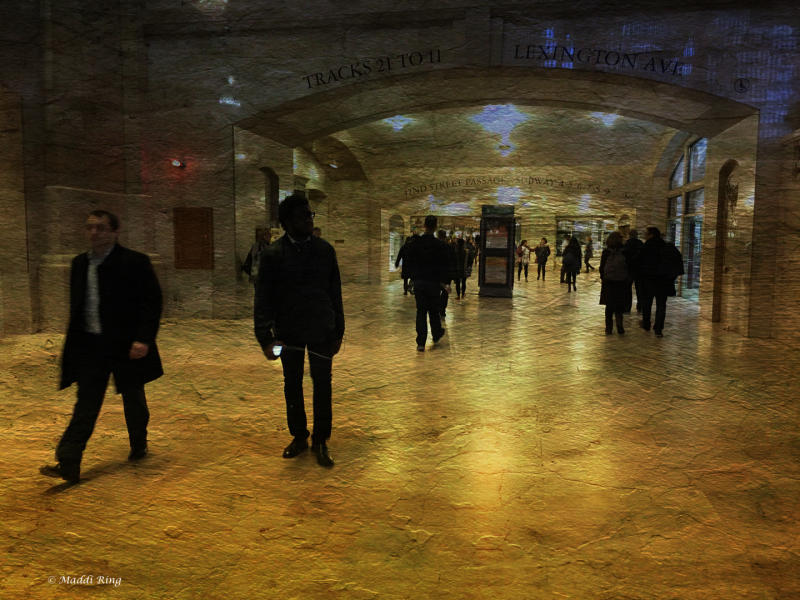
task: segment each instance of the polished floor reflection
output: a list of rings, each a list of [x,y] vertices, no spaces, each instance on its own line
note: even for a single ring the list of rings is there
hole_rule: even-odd
[[[570,294],[556,280],[522,282],[512,299],[478,298],[474,283],[465,301],[451,299],[446,322],[448,333],[439,346],[416,352],[413,296],[403,296],[401,284],[345,287],[348,336],[334,364],[334,433],[329,445],[337,466],[325,471],[308,453],[289,461],[280,457],[287,441],[279,365],[262,358],[248,321],[165,321],[160,337],[167,375],[147,388],[151,409],[151,456],[137,466],[126,463],[127,441],[120,398],[109,395],[84,459],[84,482],[68,488],[38,476],[69,417],[75,391],[54,392],[61,337],[41,334],[0,340],[2,507],[4,598],[226,599],[239,598],[367,598],[784,599],[800,597],[800,447],[797,373],[800,351],[781,344],[746,339],[698,319],[697,306],[683,299],[670,299],[664,339],[642,331],[626,316],[627,335],[605,336],[596,274],[580,275],[577,292]]]

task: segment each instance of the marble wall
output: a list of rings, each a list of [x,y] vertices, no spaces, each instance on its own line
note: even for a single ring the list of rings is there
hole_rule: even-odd
[[[703,318],[712,318],[718,173],[727,160],[737,160],[738,201],[732,209],[733,235],[726,247],[721,315],[723,326],[746,334],[796,339],[800,321],[792,288],[799,259],[792,245],[800,218],[794,208],[798,191],[792,132],[798,130],[798,12],[790,1],[742,9],[656,7],[642,2],[571,14],[553,6],[467,6],[457,1],[435,9],[421,2],[354,7],[345,17],[323,2],[296,7],[275,4],[254,18],[249,2],[125,0],[110,7],[101,1],[69,0],[32,7],[2,7],[4,28],[13,27],[15,64],[0,65],[0,82],[21,104],[24,200],[27,213],[42,216],[27,223],[28,286],[2,287],[30,308],[25,328],[60,328],[59,317],[40,303],[66,256],[80,248],[74,229],[87,209],[103,202],[123,212],[127,243],[159,259],[168,314],[176,316],[248,317],[252,290],[239,271],[257,226],[269,219],[262,168],[275,169],[283,196],[295,189],[308,189],[325,238],[335,245],[345,281],[376,282],[387,279],[386,214],[458,214],[492,202],[516,202],[525,237],[555,236],[555,215],[629,214],[634,226],[665,225],[666,169],[680,145],[691,136],[709,139],[700,301]],[[173,208],[194,206],[214,209],[214,266],[207,270],[174,268]],[[517,104],[529,119],[510,134],[477,123],[474,113],[485,105]],[[394,137],[382,119],[407,114],[417,122]],[[18,213],[19,196],[3,193],[3,215]],[[19,178],[11,160],[0,181]],[[19,148],[19,139],[4,131],[2,139]]]

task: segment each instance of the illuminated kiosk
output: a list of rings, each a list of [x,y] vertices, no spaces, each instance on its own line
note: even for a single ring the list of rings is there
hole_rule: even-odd
[[[514,239],[515,233],[514,206],[483,205],[480,230],[479,291],[479,296],[504,297],[511,297],[513,288],[514,253],[515,249]]]

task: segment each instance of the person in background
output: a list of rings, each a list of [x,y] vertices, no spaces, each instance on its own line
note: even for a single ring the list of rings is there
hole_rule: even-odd
[[[257,278],[260,258],[262,252],[271,243],[271,233],[269,228],[256,228],[256,238],[254,243],[251,247],[245,260],[242,266],[242,271],[248,275],[250,282],[254,284]]]
[[[395,269],[401,266],[401,277],[403,280],[404,295],[407,295],[409,291],[410,273],[408,266],[407,254],[409,245],[419,238],[418,234],[414,233],[413,235],[406,238],[405,242],[399,251],[395,263]]]
[[[677,295],[674,283],[676,278],[684,273],[682,256],[675,246],[662,239],[660,230],[655,227],[647,227],[646,232],[646,240],[642,248],[638,264],[638,275],[641,279],[642,301],[642,320],[640,325],[644,330],[649,331],[651,326],[651,314],[653,298],[656,302],[656,314],[653,329],[657,337],[663,337],[663,331],[665,322],[667,297]]]
[[[593,241],[590,235],[585,245],[584,256],[584,262],[586,269],[587,274],[591,270],[595,270],[595,268],[590,264],[590,260],[593,256]]]
[[[466,289],[466,282],[471,276],[474,262],[477,254],[477,250],[473,242],[471,237],[468,237],[465,244],[466,256],[466,260],[464,274],[464,279],[462,283],[462,299],[465,299]]]
[[[448,243],[448,239],[445,230],[439,230],[437,233],[437,237],[444,245],[447,251],[448,263],[448,278],[447,285],[441,288],[440,315],[442,318],[446,317],[446,310],[448,303],[450,290],[451,290],[450,284],[455,277],[455,250],[453,246]]]
[[[562,272],[568,285],[568,292],[576,289],[576,278],[581,269],[581,250],[580,245],[576,237],[571,236],[562,256]]]
[[[546,264],[551,252],[546,238],[542,238],[540,242],[536,247],[534,251],[536,257],[537,267],[537,281],[541,278],[544,282],[546,274]]]
[[[427,338],[429,319],[433,343],[437,344],[446,332],[441,323],[441,312],[440,307],[442,290],[449,291],[451,276],[451,261],[447,245],[434,236],[437,224],[437,216],[427,215],[424,222],[425,233],[409,247],[408,253],[409,267],[415,290],[416,312],[417,351],[424,352]]]
[[[527,283],[531,250],[526,240],[523,240],[517,250],[518,264],[518,282],[524,269],[525,279]]]
[[[629,237],[624,244],[623,251],[625,253],[631,272],[630,274],[635,292],[636,302],[636,312],[641,313],[641,284],[638,272],[638,267],[641,251],[644,244],[638,237],[638,230],[632,229],[629,233]],[[627,292],[627,296],[625,312],[630,313],[632,309],[633,299],[633,294],[630,287]]]
[[[601,255],[601,259],[599,268],[601,280],[600,304],[605,306],[605,335],[612,335],[614,320],[616,320],[617,332],[621,335],[625,333],[623,321],[623,314],[627,297],[626,289],[630,291],[630,275],[627,259],[624,253],[621,234],[616,230],[607,237],[606,246]]]
[[[561,262],[560,283],[565,283],[565,276],[566,272],[563,261],[565,253],[570,241],[572,238],[571,234],[565,234],[561,244]]]

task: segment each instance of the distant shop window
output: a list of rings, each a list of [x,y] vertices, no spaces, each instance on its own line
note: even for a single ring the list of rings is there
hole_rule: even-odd
[[[175,265],[175,269],[200,269],[213,270],[213,207],[179,207],[173,209],[173,218]]]
[[[705,172],[707,141],[705,138],[701,138],[689,147],[689,159],[688,182],[693,182],[700,181],[704,178]]]
[[[682,155],[673,170],[670,180],[670,189],[675,189],[681,187],[684,183],[684,156]]]

